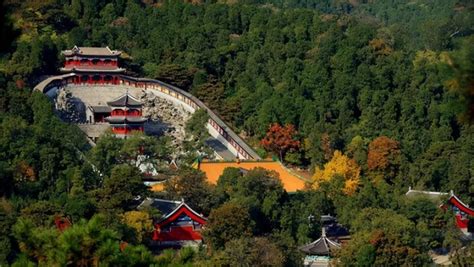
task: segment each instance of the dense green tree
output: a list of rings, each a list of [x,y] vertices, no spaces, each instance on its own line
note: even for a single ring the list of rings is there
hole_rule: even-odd
[[[278,226],[278,221],[281,211],[279,208],[283,202],[287,195],[283,188],[282,184],[278,177],[278,174],[266,170],[261,168],[256,168],[251,170],[237,180],[235,187],[228,189],[231,201],[234,201],[243,205],[248,208],[252,219],[256,222],[255,233],[263,233],[270,232],[272,228]]]
[[[251,219],[247,209],[244,207],[236,203],[226,203],[221,206],[211,211],[211,213],[208,218],[208,222],[203,233],[207,244],[211,247],[212,250],[217,250],[222,249],[227,242],[242,237],[251,237],[254,223]]]
[[[414,237],[416,230],[413,223],[404,217],[390,210],[376,209],[369,208],[364,210],[355,218],[352,229],[356,232],[347,248],[341,251],[340,259],[343,264],[348,264],[355,263],[360,266],[368,263],[376,265],[392,266],[409,265],[419,265],[428,264],[432,261],[426,253],[426,247],[415,247],[416,241]]]
[[[474,72],[474,64],[472,59],[474,51],[471,45],[474,39],[472,36],[463,40],[462,41],[459,50],[452,54],[452,58],[450,61],[453,79],[447,81],[447,87],[459,94],[459,100],[463,106],[464,113],[462,115],[464,120],[470,121],[472,123],[474,120],[474,81],[472,77]]]
[[[103,183],[102,187],[96,190],[95,193],[98,202],[97,204],[99,208],[105,210],[124,209],[128,209],[133,199],[134,199],[138,196],[143,196],[147,193],[147,188],[142,181],[142,175],[139,170],[135,167],[127,165],[117,165],[112,169],[110,177],[105,177]]]
[[[214,188],[207,180],[203,172],[190,168],[182,168],[176,176],[166,181],[164,188],[170,198],[177,200],[183,200],[194,209],[208,215],[214,203],[213,193]]]
[[[11,234],[12,226],[15,222],[16,216],[12,203],[4,199],[0,200],[0,225],[1,229],[0,236],[0,264],[5,265],[10,261],[15,252],[14,247],[13,239]]]
[[[30,260],[40,265],[64,265],[72,262],[79,265],[83,265],[87,266],[97,264],[120,266],[139,266],[152,264],[154,260],[150,252],[143,247],[128,245],[123,249],[120,248],[120,236],[116,231],[109,229],[104,225],[102,217],[96,216],[89,221],[81,220],[61,233],[57,229],[39,228],[34,229],[32,223],[27,220],[21,220],[16,223],[14,227],[14,234],[20,244],[21,252],[25,254]]]
[[[318,217],[322,214],[336,214],[340,222],[350,227],[353,238],[340,254],[341,262],[350,265],[427,265],[426,251],[444,244],[453,249],[453,264],[469,263],[469,248],[462,250],[449,212],[443,214],[428,200],[404,199],[407,186],[447,192],[452,189],[467,204],[473,204],[473,133],[469,118],[472,95],[472,3],[464,0],[376,1],[313,1],[275,0],[189,3],[185,1],[60,0],[45,1],[0,1],[0,18],[0,169],[1,195],[0,222],[4,227],[0,240],[0,264],[29,265],[64,265],[71,261],[118,266],[149,265],[153,261],[145,248],[131,245],[120,252],[119,239],[137,243],[130,228],[120,222],[121,211],[130,209],[133,198],[146,192],[135,164],[141,153],[158,169],[166,169],[171,153],[166,140],[137,136],[124,140],[105,135],[91,150],[77,128],[63,124],[56,118],[50,101],[41,94],[30,91],[43,76],[56,73],[61,59],[59,51],[74,46],[107,46],[124,51],[120,63],[128,69],[128,74],[160,79],[191,92],[204,102],[235,130],[256,147],[272,123],[293,124],[301,139],[301,150],[287,153],[286,161],[307,168],[320,167],[330,160],[335,150],[343,151],[361,166],[360,185],[353,195],[341,195],[345,180],[338,177],[322,184],[318,190],[286,195],[276,175],[262,170],[226,170],[215,190],[205,182],[205,176],[184,169],[168,188],[170,198],[184,198],[195,208],[206,213],[218,211],[230,220],[216,223],[219,235],[211,236],[212,255],[186,250],[160,255],[158,264],[207,265],[224,262],[278,265],[281,251],[288,266],[302,265],[298,246],[317,238],[320,232]],[[204,127],[207,118],[199,111],[188,132],[196,131],[185,148],[191,161],[199,154],[207,154],[202,144],[207,137]],[[74,224],[67,240],[51,226],[55,215],[66,217]],[[88,236],[84,221],[98,212],[103,213],[103,222]],[[385,142],[386,146],[371,147],[368,142],[380,136],[388,136],[399,143]],[[80,240],[94,241],[96,248],[77,249]],[[256,252],[258,245],[278,256],[270,259]],[[369,151],[381,152],[375,165]],[[9,234],[18,214],[20,218],[13,235]],[[240,216],[238,226],[230,209]],[[375,174],[383,174],[385,179],[373,179]],[[271,237],[254,239],[251,234]]]
[[[101,173],[105,174],[109,174],[111,169],[113,165],[118,163],[120,150],[122,146],[123,141],[113,136],[113,135],[109,133],[100,137],[96,145],[91,151],[91,158],[93,163],[98,169]]]
[[[259,238],[250,239],[246,238],[234,239],[226,243],[222,256],[218,255],[223,259],[215,259],[215,261],[226,265],[233,266],[283,266],[285,260],[282,251],[273,243],[267,238]]]
[[[156,68],[156,72],[152,74],[154,78],[158,79],[176,86],[185,90],[189,90],[193,82],[194,75],[196,71],[195,69],[186,69],[185,67],[175,64],[170,64],[168,65],[161,65]]]

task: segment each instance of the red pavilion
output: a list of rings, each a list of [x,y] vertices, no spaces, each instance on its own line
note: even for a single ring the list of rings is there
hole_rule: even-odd
[[[175,247],[179,247],[185,245],[196,245],[202,243],[202,236],[201,232],[202,228],[206,223],[207,219],[192,209],[183,201],[180,202],[160,199],[149,199],[144,200],[140,206],[151,206],[156,208],[161,211],[164,215],[160,220],[155,223],[155,228],[152,239],[160,246]]]
[[[70,50],[61,51],[65,58],[65,66],[59,70],[66,73],[73,72],[77,74],[74,78],[74,83],[79,84],[83,83],[92,84],[101,84],[106,83],[115,84],[119,84],[119,78],[117,74],[124,72],[125,69],[118,67],[118,58],[121,52],[116,50],[112,50],[108,47],[103,48],[101,47],[79,47],[75,46]]]
[[[144,131],[144,123],[146,120],[146,118],[142,117],[142,104],[136,99],[127,93],[114,100],[107,103],[111,110],[110,116],[106,117],[105,120],[110,124],[115,135],[120,136],[125,136],[129,134],[133,131]]]

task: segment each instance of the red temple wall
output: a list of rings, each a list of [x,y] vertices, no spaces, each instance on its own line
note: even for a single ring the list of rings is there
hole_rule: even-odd
[[[468,227],[469,219],[465,218],[461,218],[463,217],[459,214],[457,214],[456,216],[455,214],[456,220],[456,225],[460,228],[466,228]]]
[[[124,78],[120,75],[112,74],[107,74],[113,77],[111,81],[97,81],[99,82],[92,81],[90,74],[86,74],[74,77],[73,83],[78,84],[92,84],[90,85],[99,84],[112,84],[117,85],[122,84],[128,86],[133,86],[139,88],[145,88],[145,89],[149,86],[162,92],[168,95],[171,95],[180,99],[185,99],[182,100],[194,108],[198,108],[199,105],[194,102],[190,99],[186,97],[171,91],[165,87],[161,87],[156,85],[152,82],[140,82],[134,81],[130,79]],[[229,143],[233,147],[238,151],[241,156],[247,159],[251,159],[251,156],[236,142],[226,133],[226,138]],[[214,120],[210,119],[210,123],[214,128],[220,132],[218,129],[220,127]],[[84,76],[89,80],[85,80],[81,77],[83,77]],[[66,81],[69,82],[70,78]]]
[[[117,60],[103,59],[97,61],[93,61],[92,59],[81,60],[77,60],[67,59],[64,66],[66,68],[72,68],[79,67],[84,66],[82,67],[99,66],[118,67],[118,62]]]
[[[159,232],[155,235],[153,239],[156,241],[182,241],[191,240],[195,241],[198,240],[202,240],[202,236],[200,231],[196,231],[193,226],[179,226],[181,227],[175,226],[177,227],[171,227],[169,232]]]
[[[133,131],[139,131],[143,132],[144,131],[144,127],[143,126],[131,127],[117,127],[113,126],[112,129],[113,133],[118,134],[128,134],[132,132]]]

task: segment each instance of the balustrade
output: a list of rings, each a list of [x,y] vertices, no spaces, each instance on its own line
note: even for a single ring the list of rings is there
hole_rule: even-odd
[[[195,100],[189,97],[171,89],[163,87],[155,82],[151,81],[150,82],[144,81],[143,82],[133,81],[119,76],[111,75],[110,78],[105,78],[106,75],[101,75],[99,79],[95,81],[93,79],[93,75],[83,75],[81,76],[75,76],[71,79],[64,79],[65,82],[69,82],[75,84],[108,84],[132,86],[138,88],[148,88],[155,89],[165,94],[169,95],[182,101],[195,109],[204,108],[201,103],[196,103]],[[210,117],[209,123],[228,143],[231,146],[244,158],[249,159],[253,159],[248,152],[240,145],[238,141],[231,137],[231,135],[221,127],[220,123],[211,118]],[[128,134],[132,129],[113,127],[113,132],[120,134]],[[124,111],[121,116],[142,116],[141,112],[136,112],[132,110],[128,112]],[[143,131],[143,126],[134,130],[138,130]],[[120,113],[114,113],[115,109],[111,115],[117,115]],[[110,62],[114,64],[114,61]]]

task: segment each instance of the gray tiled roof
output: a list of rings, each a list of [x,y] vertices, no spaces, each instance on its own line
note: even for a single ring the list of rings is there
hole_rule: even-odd
[[[91,110],[95,113],[109,113],[111,112],[111,108],[108,106],[90,106]]]
[[[174,92],[187,98],[193,102],[199,107],[207,111],[211,119],[217,123],[221,127],[226,131],[230,139],[234,140],[245,152],[249,154],[252,159],[260,160],[261,158],[255,151],[230,128],[211,110],[202,102],[198,99],[189,93],[183,90],[171,85],[158,80],[156,80],[145,78],[136,78],[123,75],[119,75],[124,79],[131,81],[146,83],[150,83],[164,87]],[[66,78],[75,76],[74,72],[66,75],[54,76],[50,77],[44,80],[34,88],[34,89],[45,93],[55,85],[61,82]]]
[[[138,208],[141,209],[147,207],[151,207],[155,208],[160,211],[163,217],[164,217],[176,209],[181,203],[182,202],[153,198],[146,198],[139,206]]]
[[[300,250],[309,255],[331,255],[337,250],[341,247],[340,246],[339,244],[329,239],[325,236],[322,236],[322,237],[311,243],[300,247]]]
[[[104,119],[110,123],[142,123],[146,121],[147,119],[143,117],[139,116],[109,116]]]
[[[116,50],[112,50],[108,47],[81,47],[73,46],[75,47],[70,50],[66,50],[62,52],[64,55],[69,56],[75,55],[94,56],[117,56],[121,54],[121,52]]]
[[[112,101],[106,103],[110,106],[116,107],[133,106],[140,106],[143,104],[127,93]]]

